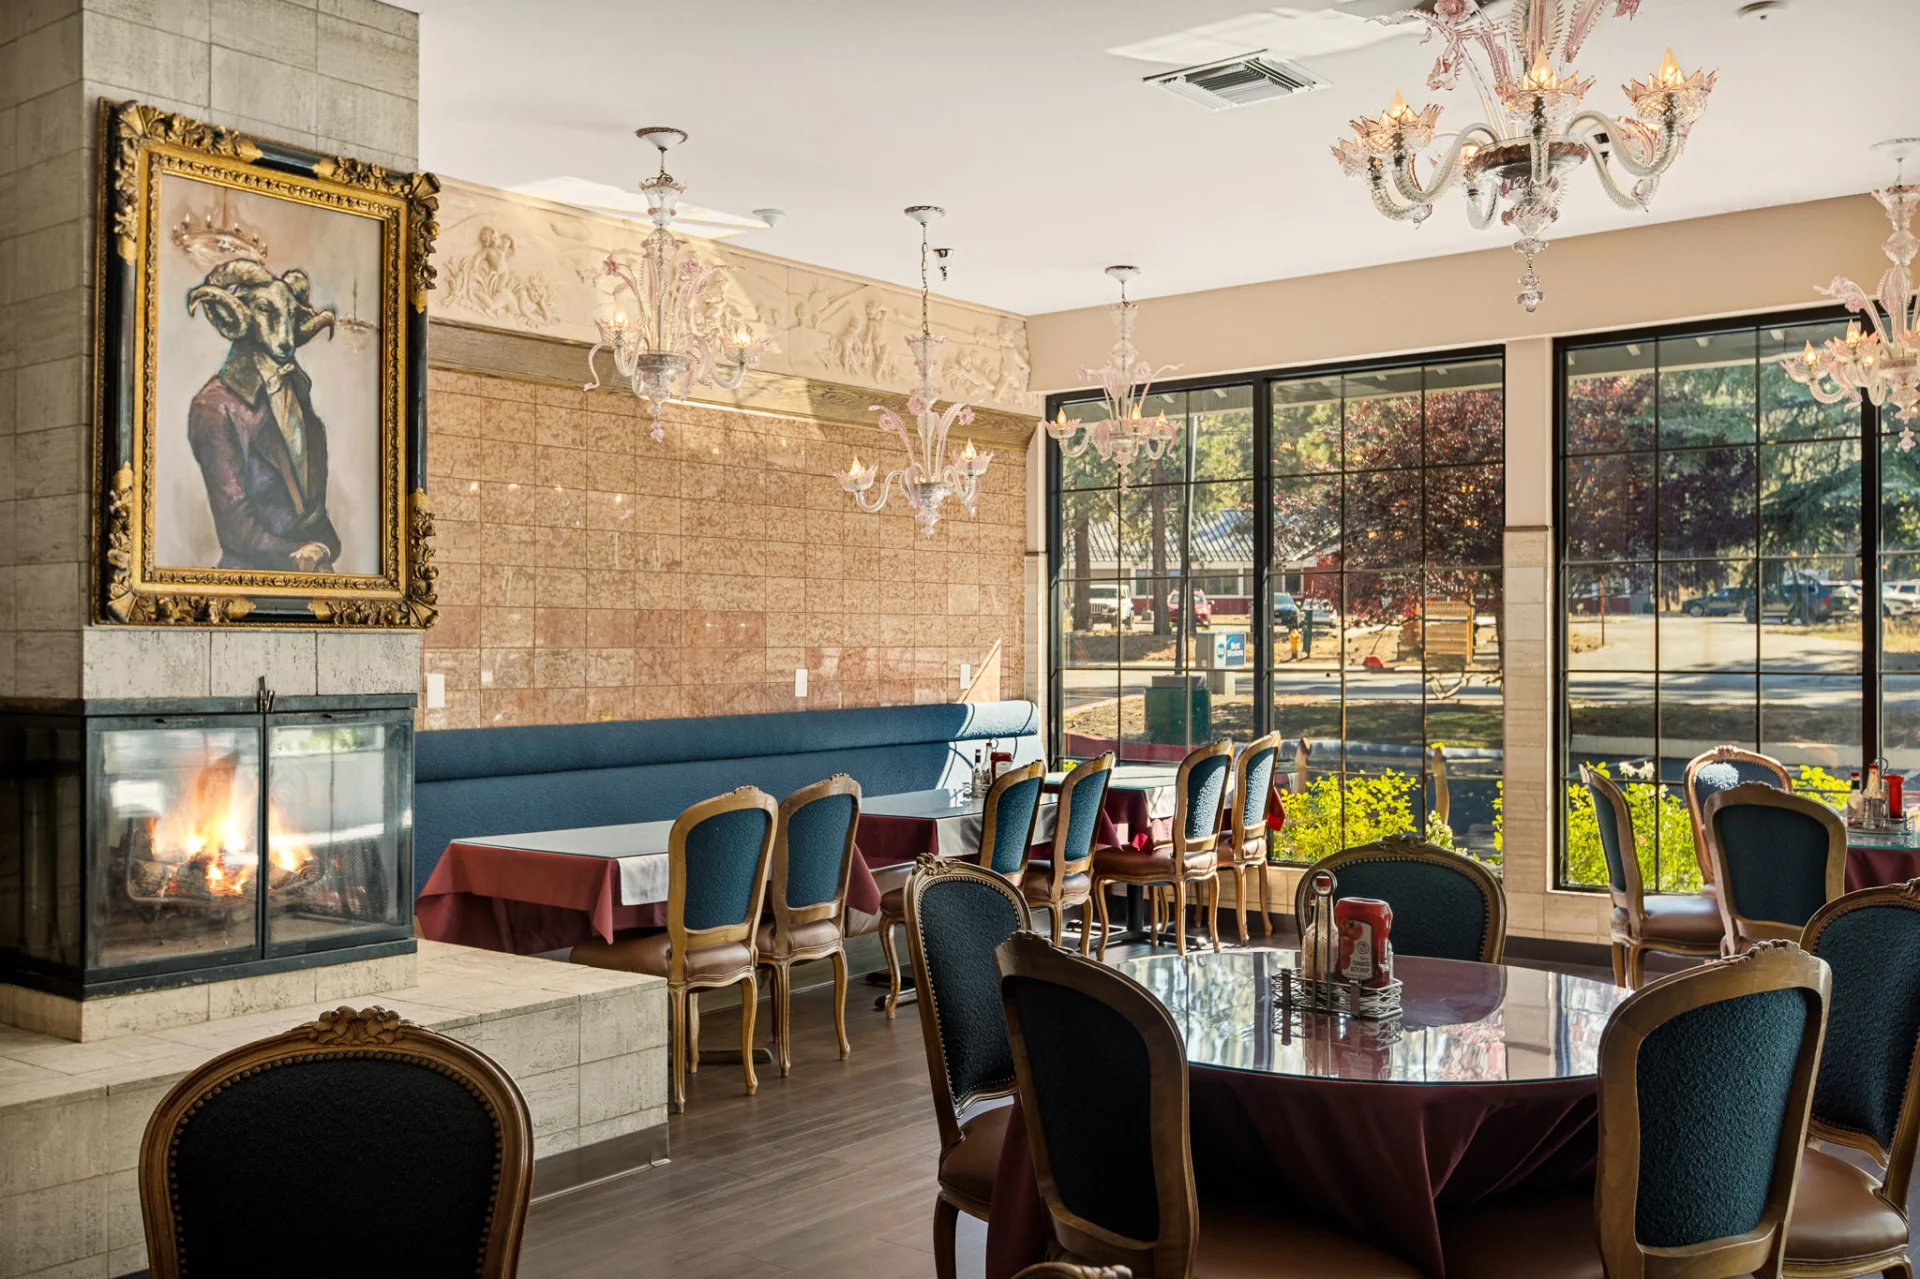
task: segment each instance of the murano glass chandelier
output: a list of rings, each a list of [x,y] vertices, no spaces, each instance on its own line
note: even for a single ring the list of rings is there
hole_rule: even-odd
[[[1173,364],[1156,369],[1141,359],[1132,339],[1139,306],[1126,298],[1126,284],[1140,274],[1137,266],[1113,265],[1104,272],[1120,284],[1120,300],[1108,307],[1116,338],[1106,365],[1099,369],[1081,367],[1079,377],[1089,380],[1097,375],[1104,392],[1106,417],[1098,422],[1069,422],[1064,406],[1046,427],[1049,436],[1059,443],[1063,456],[1079,457],[1092,447],[1102,460],[1116,465],[1121,493],[1128,489],[1130,467],[1138,458],[1159,461],[1178,439],[1179,427],[1162,413],[1147,419],[1142,412],[1154,379],[1179,367]]]
[[[735,390],[771,344],[767,339],[755,339],[743,323],[722,334],[711,316],[721,312],[708,293],[721,287],[727,267],[704,263],[668,230],[685,185],[668,174],[664,161],[668,149],[688,137],[676,128],[652,126],[636,130],[636,136],[660,151],[659,173],[640,183],[654,228],[643,244],[637,271],[610,255],[603,264],[603,275],[613,278],[616,297],[622,290],[633,298],[634,315],[622,310],[609,322],[595,318],[600,338],[587,355],[593,379],[584,389],[595,390],[601,383],[594,361],[601,348],[611,350],[619,376],[627,380],[634,396],[647,400],[653,441],[665,440],[661,416],[667,402],[687,396],[695,383]]]
[[[979,477],[986,471],[993,454],[979,454],[970,438],[962,450],[949,452],[947,444],[952,424],[970,425],[974,410],[958,401],[937,413],[935,406],[940,394],[932,382],[934,357],[945,337],[930,334],[928,260],[930,251],[945,258],[947,250],[929,249],[927,225],[945,211],[932,205],[916,205],[904,210],[920,227],[921,331],[906,339],[920,377],[918,388],[909,395],[905,408],[915,418],[917,439],[909,435],[902,419],[890,409],[869,406],[880,413],[880,426],[898,437],[907,451],[907,466],[890,471],[875,492],[878,466],[863,466],[856,455],[846,471],[834,473],[844,490],[852,494],[860,510],[873,514],[883,509],[896,482],[926,537],[931,538],[940,519],[942,506],[949,496],[957,496],[970,515],[975,511]]]
[[[1418,18],[1443,45],[1426,85],[1437,92],[1456,88],[1463,68],[1471,76],[1487,118],[1459,131],[1422,180],[1418,168],[1422,154],[1433,142],[1441,110],[1437,103],[1416,111],[1397,94],[1385,113],[1352,121],[1355,137],[1337,143],[1332,152],[1347,176],[1365,181],[1377,210],[1389,219],[1419,223],[1431,215],[1433,203],[1458,183],[1463,187],[1468,220],[1476,228],[1487,228],[1504,200],[1500,221],[1521,236],[1514,246],[1527,260],[1517,301],[1531,313],[1545,296],[1533,260],[1548,247],[1543,233],[1557,220],[1563,177],[1592,158],[1596,177],[1610,198],[1624,209],[1645,209],[1677,158],[1713,87],[1716,72],[1683,74],[1670,49],[1650,78],[1622,86],[1635,115],[1614,118],[1579,106],[1594,80],[1580,77],[1572,65],[1588,36],[1607,15],[1632,18],[1641,0],[1515,0],[1506,19],[1492,21],[1474,0],[1436,0],[1432,13],[1406,9],[1394,19]]]
[[[1824,405],[1855,399],[1864,393],[1877,408],[1892,405],[1899,420],[1907,424],[1920,414],[1920,304],[1909,269],[1920,245],[1909,226],[1920,205],[1920,184],[1904,183],[1904,162],[1920,151],[1920,139],[1903,137],[1875,145],[1895,156],[1896,183],[1873,193],[1888,215],[1893,230],[1881,247],[1892,264],[1879,281],[1877,301],[1852,280],[1837,276],[1830,286],[1816,290],[1844,303],[1851,312],[1868,316],[1873,329],[1864,331],[1858,321],[1850,322],[1845,337],[1830,339],[1822,349],[1808,343],[1803,353],[1786,357],[1782,362],[1788,374]],[[1910,424],[1901,432],[1899,448],[1911,452],[1916,441]]]

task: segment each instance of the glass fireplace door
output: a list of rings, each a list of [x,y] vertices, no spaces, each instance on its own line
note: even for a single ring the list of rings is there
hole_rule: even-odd
[[[410,815],[403,804],[410,726],[387,718],[330,715],[308,718],[275,715],[268,724],[269,775],[267,814],[268,954],[283,954],[340,945],[348,935],[392,934],[400,927],[411,862]]]
[[[235,724],[113,728],[100,734],[99,830],[106,852],[104,882],[95,886],[97,925],[92,931],[94,967],[173,967],[229,951],[254,952],[257,947],[257,874],[261,764],[258,720]]]

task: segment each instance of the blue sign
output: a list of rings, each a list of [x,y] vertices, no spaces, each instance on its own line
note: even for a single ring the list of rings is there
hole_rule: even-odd
[[[1232,633],[1215,633],[1214,638],[1213,664],[1216,668],[1233,667],[1244,667],[1247,663],[1247,635],[1243,631]]]

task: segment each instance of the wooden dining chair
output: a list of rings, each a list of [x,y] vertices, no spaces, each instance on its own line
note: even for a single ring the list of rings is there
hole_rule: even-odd
[[[1223,739],[1191,750],[1181,762],[1176,778],[1172,839],[1148,849],[1104,848],[1095,852],[1091,890],[1101,927],[1100,956],[1103,960],[1110,931],[1105,886],[1113,883],[1145,886],[1168,885],[1173,893],[1172,921],[1177,951],[1183,955],[1187,952],[1185,924],[1188,889],[1205,887],[1205,905],[1212,950],[1219,951],[1217,915],[1220,820],[1233,761],[1232,742]]]
[[[1138,983],[1114,969],[1056,948],[1034,933],[1020,932],[995,952],[1014,1068],[1035,1174],[1059,1260],[1078,1265],[1123,1266],[1148,1279],[1261,1275],[1284,1279],[1416,1279],[1418,1268],[1289,1211],[1278,1199],[1269,1199],[1270,1214],[1197,1197],[1190,1147],[1187,1063],[1182,1038],[1166,1008]]]
[[[759,961],[771,971],[770,1001],[781,1077],[791,1074],[791,969],[796,962],[832,959],[835,1021],[840,1059],[847,1060],[850,1050],[846,1029],[847,963],[844,947],[844,915],[853,865],[861,792],[859,784],[843,773],[793,792],[780,803],[773,846],[770,920],[759,925],[755,946]]]
[[[485,1054],[383,1009],[343,1007],[284,1033],[232,1049],[195,1068],[172,1087],[149,1117],[139,1151],[138,1182],[149,1269],[155,1279],[324,1272],[319,1264],[288,1266],[318,1247],[312,1213],[323,1210],[327,1237],[370,1244],[382,1274],[515,1276],[533,1181],[533,1138],[527,1105],[512,1079]]]
[[[1230,807],[1231,825],[1220,859],[1219,874],[1233,876],[1238,940],[1244,945],[1249,939],[1248,927],[1249,875],[1258,879],[1263,934],[1271,935],[1271,891],[1266,870],[1269,860],[1266,814],[1281,739],[1277,731],[1256,739],[1243,748],[1234,763],[1233,801]]]
[[[685,1109],[685,1075],[698,1069],[698,1012],[694,991],[741,985],[741,1054],[747,1094],[757,1092],[753,1041],[758,988],[756,940],[778,814],[777,801],[755,787],[741,787],[728,794],[693,804],[676,819],[669,836],[667,930],[581,943],[571,950],[570,962],[667,977],[672,1062],[670,1104],[675,1112]]]
[[[1600,1048],[1599,1155],[1594,1189],[1559,1194],[1507,1196],[1448,1214],[1443,1224],[1447,1279],[1737,1279],[1781,1274],[1830,994],[1828,966],[1789,942],[1767,942],[1736,958],[1717,960],[1655,981],[1620,1004],[1605,1029]]]
[[[1065,911],[1075,905],[1081,906],[1080,953],[1088,953],[1092,938],[1091,873],[1097,827],[1104,807],[1115,756],[1112,751],[1079,764],[1062,780],[1049,858],[1029,860],[1020,881],[1021,892],[1031,908],[1049,911],[1053,944],[1062,944]]]
[[[1506,938],[1507,905],[1501,880],[1479,861],[1422,841],[1412,833],[1397,833],[1373,842],[1336,852],[1313,864],[1313,870],[1330,870],[1338,880],[1333,898],[1364,897],[1385,900],[1393,910],[1392,945],[1398,955],[1500,963]],[[1302,877],[1296,889],[1295,916],[1304,929],[1312,889],[1309,875]]]
[[[954,1279],[955,1234],[959,1212],[987,1221],[1009,1107],[983,1108],[981,1103],[1010,1096],[1014,1089],[1013,1067],[992,952],[1006,938],[1030,926],[1031,916],[1023,896],[1005,878],[986,868],[955,860],[922,856],[903,887],[909,953],[921,1003],[920,1021],[941,1144],[934,1224],[934,1250],[938,1279]]]
[[[1697,861],[1703,884],[1711,892],[1715,874],[1709,851],[1704,814],[1706,802],[1712,796],[1743,784],[1758,783],[1789,792],[1793,789],[1789,773],[1781,762],[1771,757],[1731,745],[1719,745],[1699,754],[1689,761],[1683,773],[1682,789],[1686,802]]]
[[[1784,1274],[1799,1279],[1840,1279],[1877,1274],[1912,1279],[1907,1204],[1920,1128],[1920,880],[1846,894],[1818,910],[1805,930],[1804,947],[1830,966],[1832,987],[1827,1041],[1814,1090],[1810,1134],[1815,1140],[1861,1150],[1878,1166],[1875,1174],[1810,1143],[1804,1153],[1787,1232]]]
[[[1748,783],[1709,796],[1702,812],[1717,889],[1714,895],[1721,913],[1726,954],[1756,940],[1779,939],[1799,941],[1807,924],[1820,907],[1843,893],[1847,851],[1845,825],[1839,815],[1819,801],[1759,783]]]
[[[1649,950],[1684,956],[1713,957],[1723,953],[1723,925],[1718,900],[1709,894],[1644,893],[1636,837],[1625,797],[1608,777],[1583,763],[1579,773],[1592,801],[1612,899],[1610,935],[1615,984],[1637,989],[1643,981],[1645,953]]]
[[[1023,875],[1044,785],[1045,763],[1037,761],[1001,772],[983,801],[981,841],[975,858],[978,865],[1018,885]],[[894,1019],[901,991],[899,963],[893,931],[904,923],[904,886],[882,894],[879,936],[888,972],[889,987],[884,1006],[887,1019]]]

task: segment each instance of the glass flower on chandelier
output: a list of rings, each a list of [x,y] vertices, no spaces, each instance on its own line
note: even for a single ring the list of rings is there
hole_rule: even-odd
[[[1892,264],[1879,281],[1877,301],[1852,280],[1837,276],[1830,286],[1816,290],[1844,303],[1850,311],[1868,317],[1872,331],[1863,330],[1858,321],[1850,322],[1845,338],[1832,338],[1820,349],[1808,343],[1803,353],[1783,359],[1785,371],[1824,404],[1857,399],[1863,392],[1876,407],[1892,406],[1898,419],[1907,424],[1920,415],[1920,304],[1909,269],[1920,245],[1909,226],[1920,205],[1920,185],[1903,182],[1905,159],[1920,151],[1920,139],[1895,139],[1877,146],[1894,154],[1897,166],[1895,184],[1873,192],[1889,217],[1893,231],[1881,247]],[[1912,425],[1902,429],[1898,447],[1910,452],[1917,443]]]
[[[584,388],[591,391],[602,384],[594,362],[600,349],[611,350],[619,376],[627,380],[634,396],[647,400],[653,441],[665,440],[661,416],[667,402],[687,396],[695,383],[735,390],[768,349],[770,340],[754,338],[743,323],[724,334],[710,318],[728,267],[701,262],[668,228],[685,187],[664,168],[667,150],[688,137],[683,131],[665,126],[638,129],[635,135],[660,151],[659,173],[640,183],[654,228],[643,244],[637,271],[610,255],[603,264],[602,273],[613,280],[616,297],[622,290],[632,298],[633,316],[620,309],[610,323],[596,318],[599,339],[587,355],[593,381]]]
[[[1142,412],[1154,379],[1179,367],[1173,364],[1156,369],[1141,359],[1133,341],[1133,328],[1140,307],[1126,297],[1126,284],[1140,273],[1136,266],[1114,265],[1104,272],[1120,284],[1121,299],[1108,307],[1116,337],[1106,365],[1099,369],[1081,367],[1080,378],[1098,378],[1104,392],[1106,417],[1098,422],[1069,422],[1064,407],[1046,427],[1049,436],[1059,443],[1063,456],[1080,457],[1091,447],[1103,461],[1116,465],[1121,493],[1128,491],[1130,466],[1140,457],[1157,462],[1178,439],[1179,427],[1162,413],[1148,420]]]
[[[992,453],[979,453],[970,439],[962,450],[948,451],[948,439],[951,426],[972,424],[972,407],[956,402],[937,413],[938,391],[932,380],[935,353],[945,338],[931,334],[929,324],[928,252],[945,255],[945,250],[929,250],[927,226],[945,211],[935,206],[913,206],[904,211],[921,226],[921,331],[906,339],[919,374],[919,387],[909,395],[905,408],[915,418],[917,439],[909,435],[902,419],[890,409],[870,406],[881,413],[880,426],[898,437],[907,452],[907,466],[889,471],[876,490],[878,466],[863,466],[856,455],[846,471],[834,475],[863,512],[876,513],[884,508],[896,482],[926,537],[931,538],[941,517],[941,507],[950,496],[958,497],[970,515],[975,511],[979,478],[991,462]]]
[[[1398,94],[1383,114],[1351,121],[1355,137],[1336,143],[1332,154],[1349,177],[1365,181],[1377,211],[1390,219],[1418,224],[1431,215],[1434,202],[1457,184],[1463,187],[1468,220],[1476,229],[1490,226],[1495,214],[1521,236],[1514,246],[1527,260],[1517,301],[1531,313],[1545,296],[1533,259],[1548,247],[1543,234],[1558,218],[1563,178],[1591,158],[1599,184],[1616,204],[1628,209],[1648,208],[1662,177],[1674,164],[1713,87],[1716,72],[1683,73],[1670,50],[1649,79],[1622,86],[1635,114],[1616,118],[1578,107],[1594,80],[1580,77],[1572,65],[1587,37],[1607,14],[1632,18],[1641,0],[1532,0],[1499,22],[1488,18],[1475,0],[1436,0],[1431,13],[1407,9],[1392,20],[1419,19],[1443,45],[1426,85],[1437,92],[1456,88],[1463,68],[1471,76],[1487,118],[1458,132],[1421,181],[1422,154],[1434,141],[1441,109],[1437,104],[1415,111]]]

